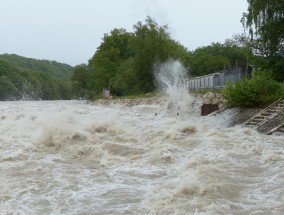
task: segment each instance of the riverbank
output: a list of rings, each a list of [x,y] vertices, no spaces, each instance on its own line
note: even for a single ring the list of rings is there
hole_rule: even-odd
[[[131,107],[139,105],[160,105],[166,102],[166,100],[164,97],[156,96],[154,97],[139,98],[131,99],[113,99],[109,98],[103,99],[99,99],[94,101],[94,104],[99,105],[120,105],[128,107]]]
[[[95,104],[100,105],[118,105],[126,107],[131,107],[139,105],[158,105],[167,107],[168,105],[168,101],[166,97],[158,96],[154,96],[156,97],[141,98],[129,99],[99,99],[94,102]],[[242,124],[258,113],[263,109],[260,108],[232,108],[232,110],[233,116],[230,117],[230,121],[228,125],[231,127]],[[258,131],[262,133],[266,133],[270,131],[275,125],[275,123],[284,122],[284,113],[280,113],[275,117],[271,119],[266,123],[258,128]],[[199,101],[199,103],[201,103],[208,100],[207,96],[194,95],[195,99],[195,101]],[[212,114],[217,115],[224,111],[227,108],[223,106],[223,102],[222,105],[220,109]]]

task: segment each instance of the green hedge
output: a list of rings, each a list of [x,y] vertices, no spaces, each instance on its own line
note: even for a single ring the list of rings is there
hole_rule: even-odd
[[[233,84],[231,83],[227,84],[224,91],[225,97],[228,101],[231,106],[238,107],[262,107],[267,105],[271,103],[280,98],[284,98],[284,85],[276,81],[272,77],[272,73],[269,71],[257,71],[252,74],[252,77],[246,77],[238,82]]]

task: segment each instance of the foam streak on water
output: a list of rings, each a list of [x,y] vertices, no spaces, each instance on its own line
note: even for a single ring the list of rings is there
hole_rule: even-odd
[[[118,106],[101,106],[73,101],[28,101],[24,102],[0,102],[0,214],[284,214],[284,138],[280,136],[265,136],[247,128],[225,128],[231,111],[216,116],[201,117],[194,113],[174,116],[160,105],[130,107]]]

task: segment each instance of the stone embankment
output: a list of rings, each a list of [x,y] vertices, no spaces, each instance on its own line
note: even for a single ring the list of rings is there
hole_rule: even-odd
[[[165,97],[158,96],[154,97],[139,98],[131,99],[117,99],[107,98],[95,100],[94,104],[107,105],[121,105],[125,106],[130,107],[138,105],[159,105],[167,103],[167,98]],[[195,100],[201,100],[201,103],[206,104],[218,104],[219,111],[220,110],[224,110],[227,106],[227,100],[223,98],[225,97],[221,94],[209,92],[202,96],[193,94],[192,96],[195,97]]]
[[[154,97],[143,98],[129,99],[98,99],[93,103],[100,105],[118,105],[128,107],[132,107],[138,105],[163,105],[167,103],[167,98],[158,96]],[[228,107],[228,101],[224,98],[222,94],[208,92],[202,96],[198,95],[193,95],[195,99],[201,101],[201,103],[208,105],[212,104],[213,105],[218,105],[219,110],[214,112],[213,115],[220,113]],[[258,113],[263,109],[257,108],[233,108],[232,115],[230,119],[229,127],[237,125],[241,125],[247,120],[254,116],[254,115]],[[257,129],[260,133],[266,133],[275,127],[275,125],[284,122],[284,113],[283,111],[271,119],[266,123],[261,126]]]
[[[215,105],[218,104],[218,109],[221,110],[226,108],[228,103],[229,102],[225,99],[224,98],[222,94],[215,93],[211,92],[209,92],[207,93],[202,96],[203,102],[203,104],[211,104]]]
[[[164,103],[165,102],[165,98],[161,97],[147,97],[149,98],[144,98],[126,99],[101,99],[95,100],[94,104],[107,105],[120,105],[128,107],[131,107],[139,105],[160,105]]]

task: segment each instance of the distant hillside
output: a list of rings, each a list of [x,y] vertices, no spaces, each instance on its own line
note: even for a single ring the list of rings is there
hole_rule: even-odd
[[[28,69],[24,69],[20,71],[17,67],[8,63],[4,61],[0,60],[0,101],[13,100],[57,100],[62,99],[66,100],[72,98],[71,80],[61,80],[46,73],[35,71]]]
[[[73,67],[67,64],[59,63],[55,61],[43,60],[34,59],[30,58],[23,57],[15,54],[2,54],[4,55],[0,55],[0,60],[7,62],[8,64],[16,66],[20,71],[27,70],[31,70],[37,72],[48,74],[58,79],[63,80],[69,80],[72,74],[73,68]]]

